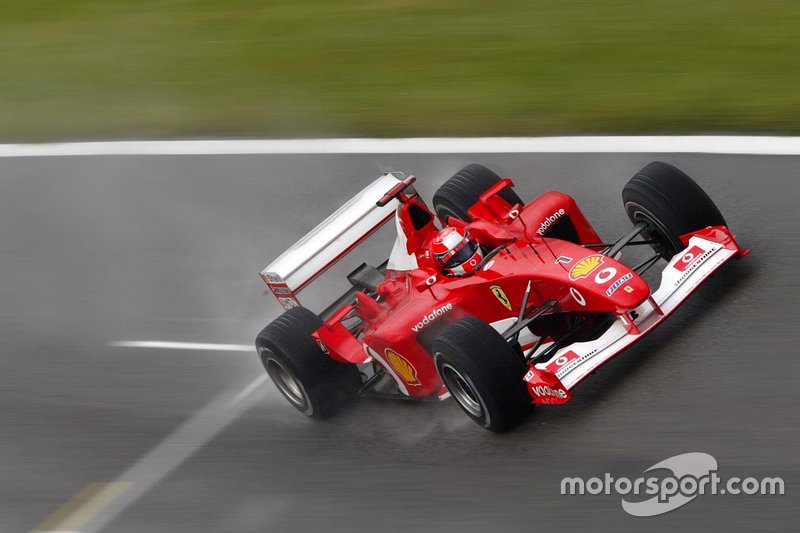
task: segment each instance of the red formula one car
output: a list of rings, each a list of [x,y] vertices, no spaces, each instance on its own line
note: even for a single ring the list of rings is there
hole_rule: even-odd
[[[591,372],[657,327],[712,273],[731,258],[749,253],[738,245],[716,206],[702,189],[682,171],[665,163],[653,162],[637,173],[622,189],[624,208],[634,227],[614,242],[603,242],[569,195],[550,191],[525,204],[512,189],[513,183],[476,163],[463,168],[437,190],[431,212],[412,186],[416,178],[395,174],[382,175],[272,263],[260,275],[287,311],[263,329],[256,339],[257,352],[274,383],[292,405],[311,418],[325,418],[335,413],[342,403],[361,393],[410,399],[444,399],[452,396],[469,417],[486,429],[503,432],[522,420],[533,404],[564,404],[571,399],[571,390]],[[394,219],[398,235],[387,261],[377,268],[363,264],[348,276],[353,287],[319,316],[299,304],[297,293],[386,222]],[[621,262],[622,251],[633,245],[649,245],[654,253],[631,267]],[[659,287],[653,291],[641,274],[657,264],[664,264]]]

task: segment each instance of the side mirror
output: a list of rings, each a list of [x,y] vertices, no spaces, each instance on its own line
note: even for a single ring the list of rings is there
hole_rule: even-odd
[[[383,308],[372,298],[362,292],[357,292],[356,295],[357,306],[362,317],[366,321],[373,321],[383,312]]]

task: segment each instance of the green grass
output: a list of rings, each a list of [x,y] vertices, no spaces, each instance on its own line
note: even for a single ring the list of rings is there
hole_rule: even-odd
[[[531,135],[617,133],[800,132],[800,5],[794,0],[669,0],[528,0],[499,2],[460,0],[307,1],[197,0],[0,0],[0,141],[159,137],[412,136]]]

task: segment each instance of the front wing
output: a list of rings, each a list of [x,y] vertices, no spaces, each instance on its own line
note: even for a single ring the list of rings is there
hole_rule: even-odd
[[[648,299],[632,312],[621,314],[603,335],[595,340],[572,344],[557,351],[548,361],[531,365],[524,379],[535,404],[564,404],[571,398],[570,390],[592,372],[629,346],[641,339],[659,325],[707,279],[721,266],[735,256],[745,256],[750,252],[739,247],[730,231],[722,226],[703,229],[684,236],[685,249],[674,256],[662,272],[661,285]]]

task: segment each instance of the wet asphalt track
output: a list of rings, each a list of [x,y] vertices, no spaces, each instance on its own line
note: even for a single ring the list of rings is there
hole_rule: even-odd
[[[218,394],[240,390],[263,372],[254,353],[108,348],[117,339],[249,344],[259,329],[280,311],[256,274],[269,261],[383,170],[404,170],[416,174],[425,197],[462,165],[476,160],[514,179],[523,199],[552,187],[573,195],[602,234],[610,239],[629,227],[621,207],[620,189],[635,171],[656,157],[679,165],[705,187],[753,255],[723,269],[659,330],[585,381],[567,407],[543,407],[513,434],[492,436],[467,420],[453,403],[426,404],[362,401],[334,421],[315,424],[293,411],[268,383],[253,393],[243,414],[112,521],[107,531],[539,531],[601,530],[616,531],[796,531],[800,510],[798,301],[800,156],[494,154],[485,156],[132,156],[0,160],[0,522],[0,532],[29,531],[89,483],[114,480]],[[788,490],[783,497],[705,496],[670,514],[635,519],[623,513],[618,496],[560,496],[558,487],[563,476],[635,476],[671,455],[695,451],[710,453],[719,461],[721,476],[783,476]],[[316,309],[346,285],[338,278],[331,287],[317,286],[300,298]],[[368,255],[376,260],[391,246],[389,241],[369,243]]]

